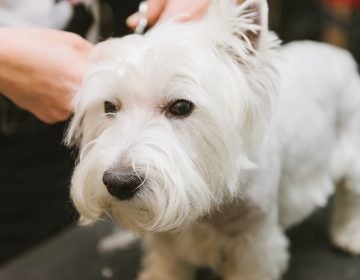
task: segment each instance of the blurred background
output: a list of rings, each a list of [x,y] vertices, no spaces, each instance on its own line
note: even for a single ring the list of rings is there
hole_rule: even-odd
[[[73,154],[61,145],[66,124],[61,124],[54,126],[48,126],[37,121],[28,113],[17,108],[8,100],[0,94],[0,253],[0,264],[4,264],[22,253],[35,247],[51,237],[66,229],[75,222],[77,215],[71,204],[68,193],[68,185],[75,158]],[[360,0],[270,0],[270,21],[271,29],[277,32],[284,43],[295,40],[307,39],[327,42],[350,50],[360,64]],[[97,6],[99,13],[93,14],[93,10],[81,4],[75,6],[73,16],[67,24],[65,29],[79,34],[83,36],[88,36],[90,26],[97,22],[99,28],[95,36],[102,40],[111,37],[124,35],[130,32],[125,25],[125,18],[138,9],[138,1],[101,0]],[[0,26],[2,25],[0,12]]]
[[[284,42],[307,39],[327,42],[347,49],[351,51],[359,64],[360,61],[360,0],[270,0],[270,16],[271,28],[276,31]]]
[[[351,51],[359,63],[360,61],[360,0],[268,0],[270,8],[270,28],[278,34],[284,43],[296,40],[311,40],[328,42],[337,46],[345,48]],[[119,2],[108,3],[110,1],[101,0],[101,9],[102,13],[101,20],[102,25],[101,34],[102,39],[112,36],[117,36],[125,34],[129,31],[124,24],[122,14],[123,4]],[[127,10],[136,10],[137,5],[134,0],[134,6],[129,6]]]

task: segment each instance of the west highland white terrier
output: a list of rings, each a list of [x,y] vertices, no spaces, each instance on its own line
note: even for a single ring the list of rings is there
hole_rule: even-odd
[[[198,22],[178,23],[171,21],[157,26],[144,35],[130,35],[120,39],[112,39],[98,45],[94,57],[95,62],[81,90],[74,99],[75,113],[67,134],[67,143],[80,146],[79,160],[73,175],[71,191],[72,198],[84,222],[96,221],[105,213],[111,213],[116,220],[144,237],[145,253],[142,270],[138,276],[139,280],[179,280],[192,279],[195,266],[208,266],[228,280],[250,280],[279,279],[286,268],[288,259],[286,229],[307,217],[317,208],[325,205],[329,197],[336,190],[334,216],[330,236],[337,246],[356,254],[360,254],[360,82],[356,64],[348,52],[324,44],[309,42],[299,42],[280,47],[278,38],[268,30],[268,8],[265,0],[250,0],[238,5],[232,1],[215,1],[204,19]]]

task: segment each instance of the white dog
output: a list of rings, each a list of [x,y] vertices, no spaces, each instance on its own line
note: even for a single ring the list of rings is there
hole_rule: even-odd
[[[267,5],[265,0],[249,0],[240,5],[225,0],[214,3],[206,17],[201,22],[180,24],[168,22],[154,28],[144,36],[132,35],[99,44],[94,56],[95,64],[83,87],[74,100],[75,114],[67,136],[68,143],[80,145],[80,157],[73,176],[71,192],[75,204],[85,221],[95,221],[104,213],[111,212],[115,219],[134,231],[144,235],[146,254],[139,280],[177,280],[192,279],[195,266],[209,266],[228,280],[252,280],[279,279],[286,268],[288,257],[285,229],[300,222],[319,206],[324,206],[338,184],[331,235],[336,245],[354,253],[360,253],[360,81],[354,61],[347,52],[324,44],[307,42],[290,44],[279,48],[279,40],[267,29]]]

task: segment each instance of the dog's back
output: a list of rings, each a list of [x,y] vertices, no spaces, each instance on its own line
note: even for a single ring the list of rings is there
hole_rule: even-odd
[[[280,60],[278,67],[281,81],[279,101],[274,121],[274,134],[279,139],[282,156],[282,177],[279,192],[280,220],[284,227],[288,227],[301,221],[306,217],[317,207],[325,205],[329,196],[335,191],[335,185],[341,181],[346,183],[341,185],[341,190],[347,189],[355,203],[346,202],[346,206],[338,206],[339,212],[347,212],[344,208],[353,208],[350,212],[359,213],[353,209],[360,201],[360,83],[360,79],[354,60],[348,52],[328,45],[311,42],[296,42],[283,47],[280,53]],[[350,220],[350,217],[344,218],[342,213],[342,222]],[[360,250],[358,241],[356,250]],[[337,244],[344,247],[348,245]],[[355,219],[351,218],[353,224]]]

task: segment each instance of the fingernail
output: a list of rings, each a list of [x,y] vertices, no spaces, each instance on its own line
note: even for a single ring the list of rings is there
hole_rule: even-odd
[[[137,24],[139,19],[139,15],[136,13],[134,14],[133,14],[126,19],[126,23],[129,27],[133,28],[136,27]]]

